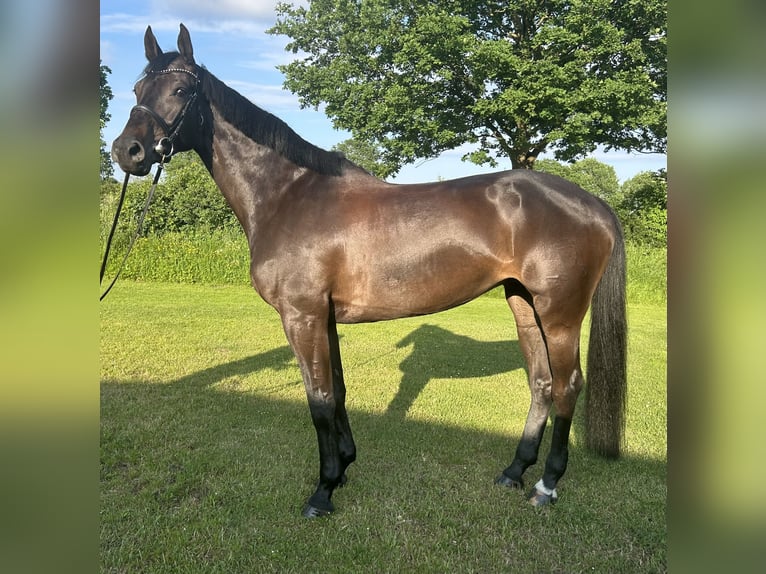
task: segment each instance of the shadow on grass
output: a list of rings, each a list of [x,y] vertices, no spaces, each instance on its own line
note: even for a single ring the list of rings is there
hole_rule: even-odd
[[[385,412],[388,416],[398,419],[403,419],[409,409],[431,379],[440,378],[477,378],[495,375],[526,367],[517,341],[499,341],[487,342],[477,341],[469,337],[453,333],[439,326],[424,324],[413,331],[397,343],[397,348],[412,346],[412,352],[401,362],[399,367],[403,374],[398,391]]]
[[[392,464],[384,457],[400,458],[405,466],[410,464],[409,458],[432,459],[445,461],[481,458],[494,462],[494,471],[499,471],[510,463],[518,438],[408,419],[404,416],[431,379],[455,377],[476,378],[495,375],[526,367],[517,341],[478,341],[434,325],[422,324],[398,342],[397,348],[412,347],[412,351],[400,364],[402,376],[398,391],[382,415],[350,411],[351,424],[359,443],[361,458],[372,447],[371,458],[386,466]],[[209,420],[219,410],[237,420],[230,428],[250,428],[248,434],[257,434],[267,450],[295,452],[297,440],[306,451],[316,450],[307,405],[303,403],[238,393],[225,393],[212,386],[232,377],[245,378],[265,370],[280,371],[295,368],[295,360],[290,348],[286,345],[262,353],[192,373],[166,384],[146,383],[139,381],[102,381],[102,409],[108,423],[111,401],[132,393],[131,403],[147,402],[145,409],[134,412],[134,417],[150,413],[153,419],[172,417],[172,427],[182,426],[179,436],[191,431],[198,437],[197,429],[216,428],[217,422]],[[578,442],[570,444],[570,467],[581,456],[592,457]],[[582,409],[584,401],[579,400],[574,428],[582,433]],[[540,449],[540,461],[547,455],[549,431]],[[301,385],[300,381],[277,382],[276,387]],[[523,419],[514,422],[514,428],[521,430],[524,423]],[[152,409],[152,402],[164,405],[161,410]],[[455,452],[461,445],[465,445],[463,452]]]
[[[387,408],[386,415],[395,419],[402,419],[430,380],[440,378],[477,378],[488,377],[526,367],[518,341],[479,341],[463,335],[459,335],[436,325],[422,324],[396,344],[397,348],[412,347],[411,352],[399,365],[402,375],[398,391]],[[283,346],[262,353],[192,373],[177,380],[172,384],[199,386],[211,385],[232,377],[244,377],[264,370],[283,371],[297,363],[289,346]]]
[[[306,403],[226,390],[215,385],[228,379],[294,368],[294,357],[286,346],[196,372],[165,384],[136,381],[102,381],[101,390],[102,563],[105,568],[158,568],[164,560],[176,561],[176,571],[193,571],[195,552],[217,558],[234,571],[306,571],[300,556],[316,555],[317,569],[330,569],[338,560],[353,561],[349,571],[374,571],[384,556],[393,556],[392,572],[430,559],[433,571],[443,571],[459,557],[477,565],[478,570],[491,571],[494,566],[514,564],[518,571],[553,571],[560,566],[594,564],[597,571],[616,571],[642,564],[665,565],[664,495],[665,463],[630,457],[615,464],[602,461],[577,445],[572,445],[561,501],[549,514],[532,511],[521,494],[491,484],[494,478],[509,462],[519,437],[406,418],[404,414],[431,379],[454,376],[476,378],[524,367],[517,341],[480,342],[431,325],[422,325],[398,342],[400,348],[412,345],[412,351],[400,364],[403,380],[385,414],[349,411],[359,450],[359,460],[349,468],[349,485],[334,494],[339,516],[323,526],[311,527],[297,520],[300,508],[315,484],[317,471],[316,442]],[[535,551],[526,563],[510,543],[521,534],[525,545],[545,540],[545,563]],[[391,536],[404,537],[412,556],[392,551]],[[528,471],[528,484],[535,482],[543,470],[540,463]],[[295,380],[276,374],[275,384],[301,385]],[[347,534],[344,543],[334,530],[342,525]],[[360,547],[349,551],[354,536],[364,541]],[[550,529],[553,515],[565,527]],[[218,538],[221,532],[238,534],[230,539]],[[294,536],[295,529],[305,529],[304,536]],[[598,548],[596,560],[588,548]],[[523,419],[513,423],[521,431]],[[546,440],[540,459],[548,452]]]

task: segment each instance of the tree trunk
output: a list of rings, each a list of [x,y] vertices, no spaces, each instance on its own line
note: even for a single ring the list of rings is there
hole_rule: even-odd
[[[520,151],[515,150],[510,156],[513,169],[534,169],[534,164],[537,158],[537,154],[528,152],[528,150]]]

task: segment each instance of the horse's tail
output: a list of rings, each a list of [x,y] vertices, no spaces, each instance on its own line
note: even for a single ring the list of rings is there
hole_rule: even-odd
[[[625,417],[627,386],[627,330],[626,307],[626,258],[623,234],[619,221],[613,216],[616,235],[612,252],[604,273],[595,291],[591,305],[591,325],[587,364],[586,405],[586,443],[589,449],[604,457],[613,458],[619,457],[625,426]]]

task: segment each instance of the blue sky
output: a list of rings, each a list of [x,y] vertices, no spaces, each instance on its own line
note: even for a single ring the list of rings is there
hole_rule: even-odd
[[[114,95],[109,106],[111,120],[104,130],[104,139],[108,144],[119,135],[135,102],[132,88],[145,64],[143,36],[147,26],[151,25],[163,51],[175,50],[180,21],[190,29],[196,62],[204,65],[221,80],[261,107],[280,117],[305,139],[327,149],[351,136],[348,132],[335,130],[330,119],[320,111],[300,108],[297,96],[282,88],[283,76],[275,67],[290,60],[294,55],[284,50],[289,38],[269,35],[265,32],[275,21],[274,7],[277,0],[103,0],[100,4],[100,39],[101,59],[113,72],[107,78]],[[491,171],[487,166],[479,166],[459,160],[468,149],[459,149],[444,153],[440,157],[404,167],[392,181],[403,183],[432,181],[441,178],[447,179]],[[621,182],[641,171],[666,167],[666,156],[655,154],[628,154],[621,152],[597,152],[592,156],[614,167]],[[510,169],[509,160],[496,169]]]

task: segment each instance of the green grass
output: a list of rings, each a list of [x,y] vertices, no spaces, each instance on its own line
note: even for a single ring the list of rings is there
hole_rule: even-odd
[[[667,247],[650,247],[634,243],[626,243],[627,271],[627,289],[629,302],[644,303],[659,305],[664,305],[667,300]]]
[[[312,491],[318,471],[316,442],[297,366],[285,342],[278,316],[248,287],[163,284],[122,281],[101,305],[101,572],[476,572],[657,572],[666,570],[666,319],[663,305],[630,305],[630,374],[626,456],[617,462],[604,461],[584,450],[581,423],[574,424],[568,471],[559,487],[560,503],[540,511],[527,505],[522,494],[493,485],[493,478],[510,462],[530,400],[511,314],[502,300],[485,296],[461,308],[433,316],[366,325],[340,326],[350,418],[360,456],[349,469],[349,483],[333,496],[338,511],[327,519],[308,521],[298,516],[303,502]],[[529,486],[543,471],[541,461],[526,473]]]
[[[180,233],[169,233],[138,238],[120,277],[133,280],[187,283],[249,285],[249,254],[247,241],[241,229],[225,229]],[[122,260],[130,238],[124,231],[116,237],[105,277],[112,278]],[[101,240],[105,245],[105,237]]]

